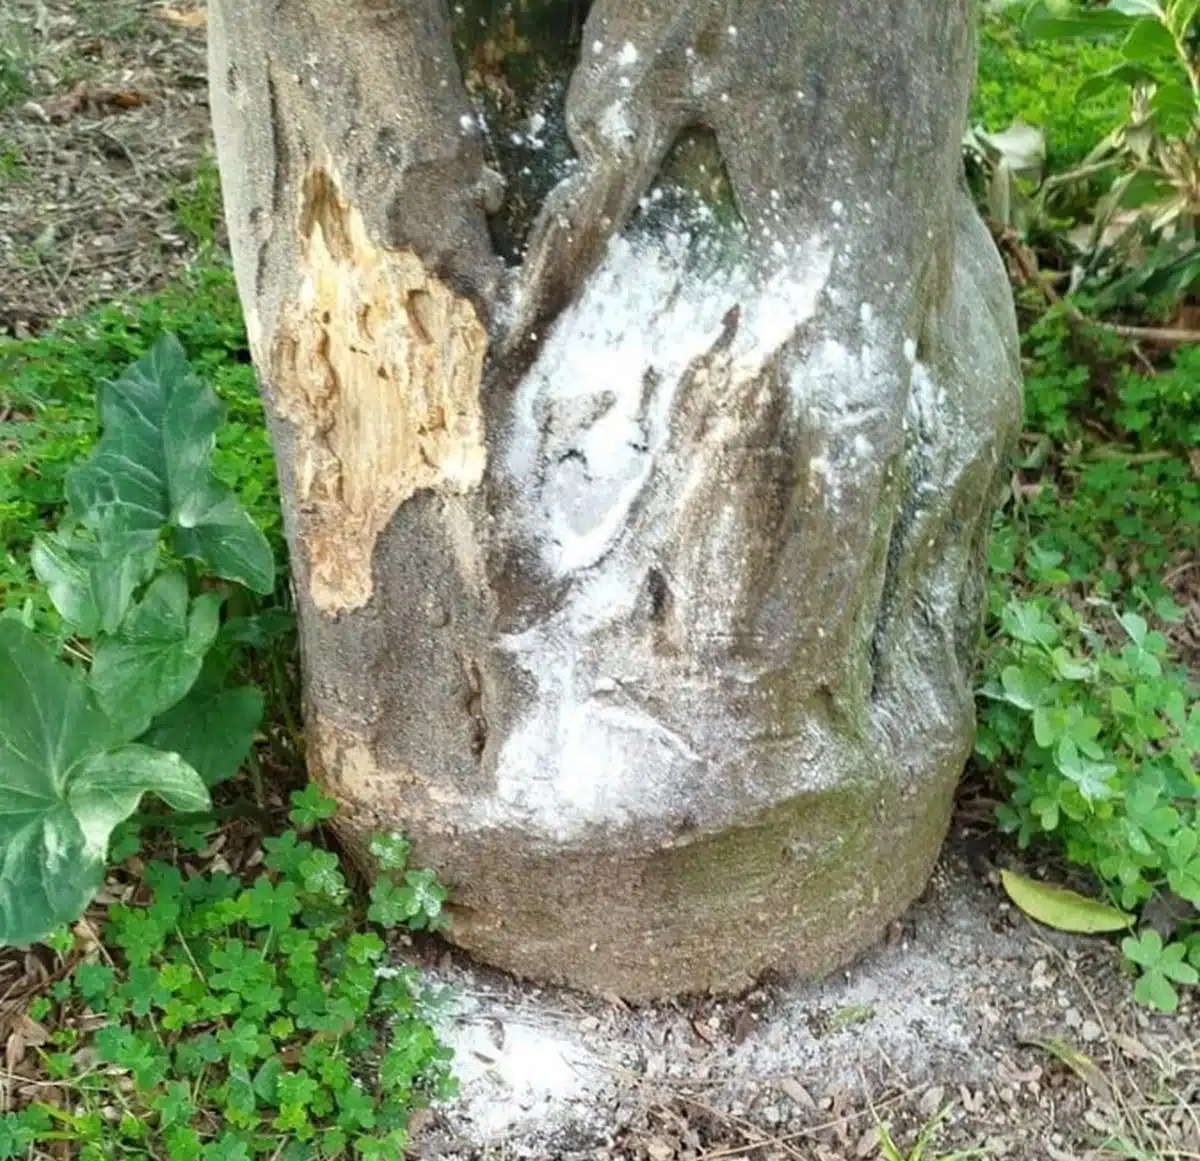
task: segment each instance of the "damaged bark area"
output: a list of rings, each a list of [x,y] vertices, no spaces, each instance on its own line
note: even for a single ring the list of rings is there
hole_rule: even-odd
[[[361,212],[345,200],[331,166],[313,168],[302,182],[299,212],[299,288],[294,301],[283,308],[277,328],[271,371],[276,409],[297,431],[291,468],[313,603],[325,614],[361,608],[373,595],[372,564],[376,540],[400,505],[421,488],[465,492],[481,484],[487,457],[480,388],[487,336],[472,304],[427,270],[415,252],[378,247],[368,235]]]
[[[361,853],[377,830],[402,831],[453,892],[452,940],[490,962],[528,976],[636,999],[747,987],[766,970],[823,974],[862,950],[922,889],[936,858],[972,735],[971,655],[977,638],[991,502],[1020,422],[1015,318],[1001,261],[960,185],[960,139],[970,87],[972,0],[737,0],[596,0],[572,5],[570,52],[544,50],[495,4],[439,0],[209,0],[211,97],[234,263],[277,455],[297,592],[310,772],[339,799],[339,835]],[[490,12],[507,32],[475,44],[466,33]],[[537,0],[521,18],[563,9]]]

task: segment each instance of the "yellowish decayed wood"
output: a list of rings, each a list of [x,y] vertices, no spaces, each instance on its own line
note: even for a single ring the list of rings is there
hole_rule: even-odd
[[[472,304],[427,270],[414,252],[379,247],[370,239],[360,211],[345,198],[331,165],[312,169],[302,184],[299,212],[300,276],[296,298],[281,312],[272,361],[272,384],[278,413],[295,427],[297,436],[292,470],[313,602],[326,613],[361,608],[373,594],[372,561],[376,540],[400,505],[421,488],[466,492],[480,484],[486,463],[486,443],[479,394],[487,334]]]

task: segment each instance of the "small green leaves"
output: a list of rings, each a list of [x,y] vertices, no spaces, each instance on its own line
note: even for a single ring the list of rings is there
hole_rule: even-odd
[[[192,373],[178,339],[164,334],[149,352],[115,381],[101,386],[99,403],[103,435],[91,458],[67,477],[67,494],[74,513],[105,544],[118,537],[170,528],[175,552],[203,561],[217,575],[261,593],[270,593],[274,584],[274,563],[269,545],[231,491],[211,474],[210,460],[223,410],[218,397]]]
[[[85,1051],[53,1055],[59,1077],[70,1085],[81,1063],[94,1058],[108,1067],[98,1072],[91,1066],[81,1100],[111,1104],[104,1085],[119,1086],[120,1121],[97,1119],[92,1138],[116,1156],[138,1143],[137,1155],[201,1161],[208,1157],[238,1156],[249,1142],[248,1158],[393,1157],[413,1108],[455,1091],[448,1069],[450,1053],[439,1041],[431,1021],[436,1000],[414,966],[386,967],[387,944],[376,931],[362,928],[362,911],[349,893],[330,889],[344,880],[336,854],[300,841],[293,830],[271,839],[268,866],[248,887],[222,873],[184,877],[175,866],[151,861],[143,871],[149,902],[112,906],[105,942],[121,952],[112,963],[80,962],[56,1002],[85,1005],[108,1021],[79,1044]],[[437,917],[445,894],[429,871],[410,871],[396,893],[417,927]],[[396,857],[407,846],[396,836],[382,843]],[[24,1145],[42,1141],[36,1132]]]
[[[1193,985],[1200,981],[1200,974],[1195,966],[1187,962],[1188,946],[1184,941],[1175,941],[1164,946],[1162,938],[1152,929],[1146,929],[1137,938],[1130,936],[1122,941],[1122,950],[1127,958],[1143,970],[1135,988],[1135,997],[1139,1002],[1166,1012],[1174,1012],[1178,1006],[1178,997],[1173,984]]]
[[[178,757],[141,746],[119,744],[127,737],[103,715],[80,676],[58,660],[27,629],[12,620],[0,623],[0,754],[0,943],[21,944],[40,939],[62,922],[76,919],[100,884],[110,831],[135,810],[143,793],[155,792],[177,809],[198,810],[208,807],[208,794],[197,774]]]
[[[336,810],[337,806],[336,800],[328,796],[314,783],[309,783],[303,790],[292,792],[290,798],[292,807],[290,817],[295,826],[303,829],[312,827],[330,818]]]
[[[1008,594],[992,612],[1000,627],[986,661],[992,676],[984,687],[977,753],[1001,767],[1012,791],[998,813],[1001,825],[1027,847],[1037,835],[1053,835],[1071,860],[1093,869],[1120,910],[1005,872],[1004,887],[1016,904],[1039,921],[1071,931],[1109,931],[1133,925],[1133,912],[1157,894],[1170,892],[1195,904],[1200,899],[1200,784],[1196,777],[1200,732],[1192,733],[1188,674],[1170,663],[1168,640],[1147,618],[1174,614],[1171,602],[1142,602],[1138,609],[1115,610],[1103,627],[1087,622],[1073,604],[1040,594],[1015,600]],[[1146,971],[1138,987],[1138,999],[1161,1006],[1169,1002],[1168,989],[1190,981],[1191,966],[1184,963],[1177,978],[1164,970]]]
[[[401,835],[392,834],[384,836],[378,836],[371,841],[368,851],[378,862],[381,871],[402,871],[407,865],[411,850],[411,843]]]
[[[401,886],[389,878],[381,878],[371,887],[368,917],[382,926],[391,927],[403,923],[415,930],[438,930],[446,923],[442,907],[448,893],[437,881],[433,872],[427,869],[407,871]]]
[[[1002,870],[1000,874],[1003,887],[1010,898],[1027,915],[1046,925],[1062,931],[1092,934],[1126,929],[1132,925],[1133,917],[1117,909],[1070,890],[1035,880],[1008,870]]]

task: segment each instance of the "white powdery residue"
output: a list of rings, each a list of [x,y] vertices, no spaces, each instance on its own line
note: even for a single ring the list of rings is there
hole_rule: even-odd
[[[631,67],[636,64],[639,58],[639,54],[637,49],[632,42],[626,41],[619,53],[617,59],[620,66],[626,68]]]
[[[609,143],[615,146],[623,146],[633,139],[635,135],[627,108],[623,101],[614,101],[606,107],[599,120],[600,132]]]
[[[669,516],[711,469],[704,454],[668,456],[672,413],[689,367],[718,341],[735,304],[741,312],[729,354],[730,391],[757,380],[764,365],[814,311],[832,265],[831,251],[818,238],[796,248],[788,267],[766,278],[751,270],[724,267],[705,275],[689,273],[694,239],[681,231],[636,239],[615,238],[578,299],[556,320],[516,393],[500,469],[518,493],[522,538],[536,547],[548,573],[569,582],[560,606],[545,619],[500,644],[536,684],[536,695],[497,755],[495,796],[478,802],[473,818],[479,826],[518,820],[562,842],[578,836],[593,825],[659,817],[678,807],[682,786],[702,777],[706,760],[690,732],[667,722],[638,696],[649,660],[636,645],[623,646],[623,630],[646,597],[646,572],[655,562],[654,536],[671,536]],[[741,525],[732,507],[729,521],[715,520],[706,549],[716,562],[743,549]],[[627,537],[631,513],[644,502],[663,512],[647,540]],[[710,601],[710,624],[699,628],[715,638],[728,631],[728,608]],[[737,415],[713,402],[713,440]],[[723,379],[696,390],[725,390]],[[654,495],[642,497],[654,471]]]
[[[439,1030],[445,1043],[454,1050],[453,1071],[461,1087],[455,1113],[468,1119],[470,1136],[480,1145],[493,1144],[514,1131],[545,1130],[557,1120],[570,1115],[572,1103],[583,1100],[601,1084],[600,1062],[580,1044],[538,1024],[507,1020],[502,1022],[481,1012],[453,1020]]]
[[[903,344],[903,352],[906,359],[909,363],[914,363],[917,357],[917,346],[915,341],[910,338],[906,338]]]
[[[654,450],[664,441],[671,394],[687,366],[720,336],[723,315],[738,297],[735,285],[717,290],[682,279],[687,239],[675,237],[661,244],[635,244],[617,237],[580,299],[559,318],[515,400],[515,422],[504,463],[509,474],[523,486],[534,485],[529,508],[540,517],[532,532],[554,574],[573,574],[597,562],[610,547],[651,468]],[[644,406],[648,373],[665,385],[652,407]]]
[[[794,334],[799,323],[812,316],[819,295],[827,283],[832,268],[833,252],[828,246],[814,245],[802,263],[797,257],[791,264],[767,279],[758,291],[743,300],[738,332],[732,350],[735,379],[756,377],[764,364]]]
[[[923,362],[915,362],[912,369],[909,402],[909,419],[916,424],[918,430],[928,433],[944,428],[947,418],[945,411],[945,395],[936,382],[929,368]]]

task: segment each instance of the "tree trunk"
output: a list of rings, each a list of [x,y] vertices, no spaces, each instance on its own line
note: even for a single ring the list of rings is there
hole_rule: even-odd
[[[341,831],[356,850],[378,829],[403,831],[454,892],[452,940],[514,972],[635,999],[746,986],[767,969],[823,973],[860,951],[923,889],[942,839],[973,729],[971,681],[990,515],[1020,411],[1015,325],[1002,264],[961,187],[959,145],[974,62],[970,0],[605,0],[502,5],[473,0],[453,23],[439,0],[211,0],[211,95],[235,269],[278,457],[301,629],[311,772],[343,802]]]

